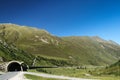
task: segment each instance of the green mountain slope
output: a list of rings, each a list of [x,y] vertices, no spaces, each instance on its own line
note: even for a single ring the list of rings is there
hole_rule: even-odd
[[[119,61],[113,64],[108,67],[105,67],[107,68],[103,70],[102,74],[106,74],[109,75],[107,74],[112,75],[120,76],[120,59]]]
[[[8,44],[4,41],[0,40],[0,62],[5,62],[9,61],[14,60],[24,61],[26,64],[31,65],[33,61],[32,60],[34,59],[34,55],[33,57],[32,55],[27,53],[22,50],[17,48],[13,45],[10,45]]]
[[[0,27],[1,27],[0,31],[3,37],[6,41],[7,43],[16,45],[18,47],[28,52],[36,55],[39,54],[37,55],[41,54],[49,56],[56,56],[60,57],[61,55],[61,57],[65,56],[65,55],[60,54],[65,52],[60,49],[59,48],[58,44],[60,45],[65,43],[61,40],[61,38],[56,37],[49,34],[47,31],[43,30],[39,30],[35,28],[31,28],[23,26],[20,27],[20,26],[12,24],[7,24],[5,25],[1,25]]]
[[[117,60],[118,60],[118,59],[120,56],[120,46],[109,42],[110,41],[106,41],[98,37],[92,37],[85,36],[81,37],[65,37],[63,38],[64,40],[69,42],[70,43],[67,48],[68,48],[69,53],[77,59],[79,60],[77,61],[86,61],[83,63],[89,64],[89,63],[93,65],[100,64],[105,64],[113,62]],[[75,54],[72,54],[73,53]]]
[[[104,65],[113,63],[119,59],[120,53],[120,45],[112,41],[107,41],[102,39],[98,37],[89,37],[85,36],[81,37],[59,37],[51,35],[51,34],[44,30],[42,30],[35,28],[23,26],[21,26],[13,24],[1,24],[0,27],[0,40],[2,40],[6,42],[6,43],[10,45],[14,45],[17,48],[26,52],[26,55],[30,54],[30,55],[34,56],[38,56],[49,57],[55,60],[56,59],[60,59],[67,60],[71,63],[77,65]],[[46,60],[48,60],[47,58]],[[39,62],[39,59],[38,60]]]

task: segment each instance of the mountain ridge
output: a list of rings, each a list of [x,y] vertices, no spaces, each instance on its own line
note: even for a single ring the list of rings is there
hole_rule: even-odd
[[[75,36],[63,37],[59,37],[52,35],[48,32],[46,30],[42,30],[35,28],[25,26],[23,27],[20,26],[15,24],[0,24],[0,39],[4,40],[9,44],[15,45],[18,48],[25,51],[26,52],[35,56],[42,56],[40,55],[46,56],[59,58],[63,58],[68,60],[77,65],[104,65],[113,63],[119,59],[120,53],[120,45],[115,42],[111,41],[108,41],[101,38],[97,36],[92,37],[86,36]]]

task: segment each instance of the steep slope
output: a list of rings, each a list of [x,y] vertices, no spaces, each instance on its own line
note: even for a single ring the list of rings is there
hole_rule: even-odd
[[[33,57],[32,55],[27,53],[22,50],[17,48],[13,45],[10,45],[8,44],[4,41],[0,40],[0,63],[9,61],[13,60],[17,60],[22,61],[29,65],[31,65],[33,61],[32,60],[34,59],[34,55]]]
[[[17,47],[26,51],[29,53],[39,55],[39,54],[48,56],[52,56],[63,57],[68,56],[63,52],[65,51],[62,51],[58,45],[61,45],[65,43],[59,38],[55,36],[50,35],[47,31],[43,30],[39,30],[35,28],[33,28],[22,26],[21,27],[17,25],[11,24],[2,24],[1,26],[0,24],[0,29],[1,37],[5,40],[6,40],[7,43],[16,45]]]
[[[113,63],[119,59],[120,55],[120,46],[116,43],[112,41],[107,41],[102,39],[98,37],[90,37],[86,36],[80,37],[57,37],[52,35],[46,31],[35,28],[23,26],[21,26],[13,24],[1,24],[0,27],[0,39],[3,40],[10,45],[14,45],[15,46],[19,49],[23,50],[28,53],[33,55],[34,56],[43,56],[55,58],[57,59],[58,58],[67,60],[71,63],[75,64],[76,65],[104,65]]]
[[[105,64],[109,63],[110,64],[117,60],[118,60],[118,59],[120,56],[120,46],[112,43],[109,43],[109,42],[102,39],[98,37],[91,37],[85,36],[81,37],[77,37],[73,36],[75,37],[65,37],[63,38],[64,40],[69,42],[70,44],[66,47],[68,48],[67,51],[69,51],[69,54],[70,52],[72,57],[73,55],[75,59],[78,59],[78,63],[84,61],[84,63],[89,64],[89,63],[93,65],[100,64]]]

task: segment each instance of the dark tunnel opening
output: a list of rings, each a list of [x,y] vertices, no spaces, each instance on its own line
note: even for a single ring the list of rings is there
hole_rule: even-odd
[[[28,67],[27,64],[23,63],[21,64],[23,71],[27,71]]]
[[[9,72],[14,71],[22,71],[22,68],[20,64],[16,62],[13,62],[9,64],[7,68],[8,73]]]

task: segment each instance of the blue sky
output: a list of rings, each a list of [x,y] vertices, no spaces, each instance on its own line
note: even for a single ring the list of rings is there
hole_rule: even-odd
[[[52,34],[58,36],[99,36],[107,40],[111,40],[115,41],[120,44],[120,40],[119,36],[120,32],[120,0],[0,0],[0,23],[12,23],[21,25],[25,25],[30,26],[37,27],[41,29],[45,29],[46,30]]]

